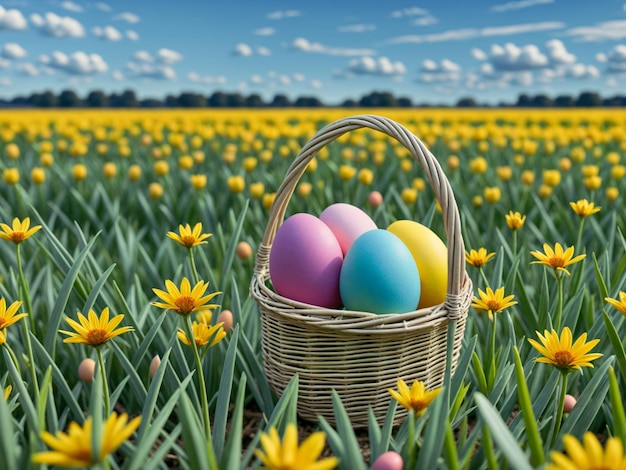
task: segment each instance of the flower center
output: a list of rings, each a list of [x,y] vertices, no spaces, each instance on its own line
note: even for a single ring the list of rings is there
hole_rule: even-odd
[[[553,257],[549,259],[549,263],[551,267],[555,268],[562,267],[565,265],[565,260],[561,257]]]
[[[195,299],[190,296],[182,296],[176,299],[175,299],[174,303],[176,306],[179,313],[184,314],[188,314],[192,312],[195,306]]]
[[[574,358],[571,352],[567,350],[562,350],[554,353],[554,360],[557,367],[565,368],[569,368],[573,362]]]
[[[186,236],[182,236],[181,239],[186,247],[190,247],[193,246],[196,241],[196,237],[195,237],[192,235],[184,235]]]
[[[93,346],[97,346],[103,344],[108,341],[109,337],[107,331],[103,329],[92,329],[87,332],[86,338],[88,343]]]
[[[4,317],[0,317],[0,330],[4,328],[8,322]]]
[[[501,305],[499,301],[494,299],[489,299],[486,303],[486,305],[490,311],[497,312],[501,309]]]
[[[20,243],[24,241],[26,237],[25,236],[25,232],[18,231],[16,232],[12,232],[9,237],[15,244]]]
[[[411,408],[416,412],[418,412],[426,408],[429,405],[422,399],[413,399],[409,402],[411,403]]]

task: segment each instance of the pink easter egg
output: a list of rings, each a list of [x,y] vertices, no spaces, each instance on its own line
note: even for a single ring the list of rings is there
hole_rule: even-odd
[[[341,247],[344,256],[354,241],[361,235],[367,231],[374,230],[378,228],[369,215],[359,208],[355,206],[345,203],[336,203],[327,207],[320,215],[320,220],[324,222],[331,230],[337,239]]]
[[[338,308],[342,306],[339,288],[339,279],[343,258],[341,247],[330,228],[318,218],[310,214],[298,213],[286,219],[277,231],[270,253],[269,268],[271,281],[277,293],[284,297],[301,302],[326,308]]]

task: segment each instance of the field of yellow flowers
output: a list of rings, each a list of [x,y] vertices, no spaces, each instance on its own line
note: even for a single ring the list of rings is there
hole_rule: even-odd
[[[39,111],[15,110],[0,111],[0,422],[0,454],[4,469],[85,467],[123,469],[184,468],[199,469],[368,469],[626,468],[624,394],[626,387],[625,321],[626,311],[626,114],[613,110],[288,109],[284,110]],[[262,240],[276,192],[298,152],[317,131],[340,118],[363,113],[382,114],[407,127],[434,154],[451,183],[459,209],[467,264],[475,291],[455,372],[441,389],[427,390],[421,382],[399,382],[389,393],[389,409],[381,423],[372,416],[365,431],[354,430],[339,395],[334,402],[335,422],[304,423],[297,417],[298,375],[279,397],[270,387],[263,366],[259,309],[248,293],[256,249]],[[302,211],[316,215],[333,202],[347,202],[365,210],[382,229],[398,219],[418,220],[446,240],[439,204],[423,172],[406,148],[387,135],[359,129],[322,148],[309,164],[289,204],[288,215]],[[409,412],[400,425],[392,425],[399,406]],[[251,433],[249,409],[259,411]]]

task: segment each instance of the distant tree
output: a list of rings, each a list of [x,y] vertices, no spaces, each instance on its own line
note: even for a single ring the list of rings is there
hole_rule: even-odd
[[[520,94],[517,101],[516,106],[519,107],[529,107],[532,105],[532,101],[530,97],[526,94]]]
[[[137,107],[138,101],[135,92],[132,90],[125,90],[121,95],[119,99],[119,103],[120,107],[130,108]]]
[[[602,100],[597,92],[582,92],[576,101],[576,106],[581,107],[594,107],[602,105]]]
[[[359,101],[359,105],[363,107],[397,107],[397,101],[391,93],[387,92],[376,92],[376,91],[362,97]]]
[[[279,94],[275,95],[270,105],[270,106],[275,107],[287,107],[291,106],[291,103],[288,97],[282,94]]]
[[[456,105],[458,107],[467,108],[474,107],[478,106],[474,98],[470,97],[465,97],[460,99],[459,99]]]
[[[553,100],[547,96],[542,94],[540,94],[533,97],[532,102],[532,106],[535,107],[552,107],[554,104]]]
[[[178,97],[177,97],[173,95],[167,95],[163,102],[163,104],[167,107],[171,108],[175,108],[179,106],[178,101]]]
[[[225,93],[217,91],[219,92],[215,92],[208,98],[207,103],[208,101],[208,106],[213,107],[225,107],[227,103],[227,97]]]
[[[263,100],[260,95],[256,94],[251,94],[246,98],[245,102],[245,106],[248,107],[263,107],[265,104]]]
[[[613,107],[618,107],[625,106],[626,104],[626,96],[623,96],[617,95],[612,97],[603,99],[602,102],[602,106]]]
[[[354,100],[352,99],[348,99],[343,102],[342,102],[340,106],[346,108],[352,108],[357,107],[358,103]]]
[[[109,107],[109,99],[107,95],[102,91],[100,90],[90,91],[86,99],[86,102],[89,107]]]
[[[140,100],[139,105],[140,107],[145,108],[156,108],[161,107],[164,105],[163,101],[153,98],[147,98]]]
[[[294,103],[295,108],[296,107],[319,107],[323,106],[323,105],[319,99],[315,97],[298,97]]]
[[[575,101],[573,97],[569,95],[559,95],[554,101],[554,105],[557,107],[571,107],[575,106]]]
[[[71,90],[63,90],[58,98],[58,105],[65,108],[76,107],[80,106],[82,103],[75,91]]]
[[[398,97],[397,103],[398,107],[407,108],[413,107],[413,104],[411,98],[407,97],[400,97],[399,99]]]
[[[206,100],[203,95],[197,93],[191,92],[184,92],[179,95],[178,100],[178,106],[186,108],[193,108],[202,107],[206,106]]]
[[[227,101],[226,105],[229,107],[233,108],[244,107],[245,105],[245,98],[239,93],[232,93],[227,95]]]

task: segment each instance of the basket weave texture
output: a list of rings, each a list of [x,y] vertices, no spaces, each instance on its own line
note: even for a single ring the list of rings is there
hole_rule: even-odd
[[[403,126],[385,117],[373,115],[359,115],[339,120],[323,128],[306,143],[290,167],[276,194],[262,243],[258,247],[251,285],[251,296],[260,306],[262,333],[262,348],[265,372],[271,387],[279,396],[296,373],[299,377],[298,412],[300,417],[310,421],[318,421],[321,415],[330,423],[335,423],[332,400],[332,389],[337,392],[355,428],[367,427],[369,406],[379,422],[383,420],[391,399],[388,388],[395,389],[400,378],[410,385],[415,380],[423,381],[428,390],[443,385],[446,362],[447,329],[450,321],[456,322],[451,369],[455,369],[465,328],[465,323],[472,296],[472,283],[465,270],[465,254],[458,210],[452,189],[438,162],[421,141]],[[394,138],[408,149],[422,168],[440,204],[446,232],[448,252],[448,286],[445,303],[405,313],[380,315],[364,312],[329,309],[302,303],[280,296],[269,287],[269,256],[276,233],[283,221],[289,201],[310,160],[325,146],[344,134],[362,128],[377,130]],[[395,419],[397,424],[405,417],[406,410],[397,409]]]

